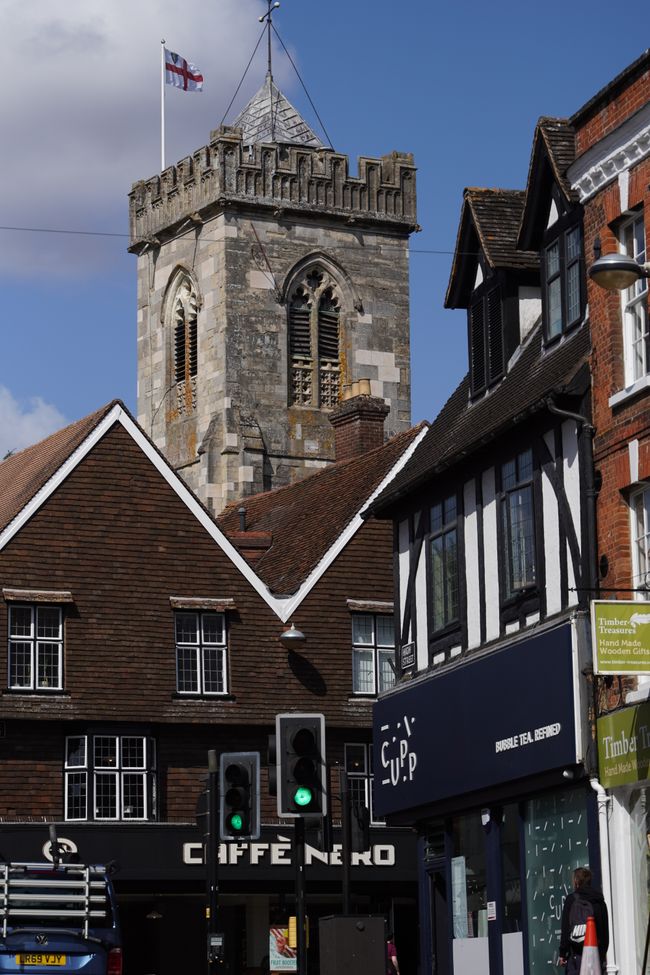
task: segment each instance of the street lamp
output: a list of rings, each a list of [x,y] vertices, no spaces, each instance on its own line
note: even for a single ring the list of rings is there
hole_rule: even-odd
[[[279,637],[280,641],[286,649],[295,650],[305,642],[306,638],[304,633],[297,628],[293,622],[292,622],[290,627],[283,632]]]
[[[601,256],[589,267],[589,276],[599,287],[612,291],[623,291],[635,284],[640,279],[650,277],[650,263],[640,264],[633,258],[623,254],[612,253]]]

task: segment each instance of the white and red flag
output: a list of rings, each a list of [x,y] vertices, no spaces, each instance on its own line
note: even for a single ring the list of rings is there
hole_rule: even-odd
[[[203,75],[197,67],[176,53],[170,51],[164,48],[165,83],[186,91],[203,91]]]

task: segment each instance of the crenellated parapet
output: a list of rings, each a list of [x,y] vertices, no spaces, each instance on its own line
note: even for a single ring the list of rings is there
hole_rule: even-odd
[[[358,161],[358,176],[350,176],[348,157],[329,149],[275,144],[243,145],[241,130],[222,126],[211,133],[210,143],[152,178],[134,183],[130,196],[130,249],[138,251],[144,243],[177,232],[180,224],[199,219],[204,220],[226,207],[234,208],[254,205],[257,210],[267,207],[278,217],[296,212],[304,219],[312,212],[321,221],[325,215],[348,224],[383,225],[408,234],[416,228],[416,171],[412,154],[394,152],[377,159],[361,157]]]

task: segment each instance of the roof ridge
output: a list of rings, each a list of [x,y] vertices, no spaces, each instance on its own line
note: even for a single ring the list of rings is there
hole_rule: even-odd
[[[40,440],[26,446],[17,451],[13,451],[0,460],[0,467],[8,461],[20,458],[28,451],[36,451],[36,449],[42,447],[55,438],[60,437],[67,432],[80,425],[86,423],[94,417],[97,418],[95,425],[117,405],[125,408],[121,400],[115,399],[100,408],[57,429]]]

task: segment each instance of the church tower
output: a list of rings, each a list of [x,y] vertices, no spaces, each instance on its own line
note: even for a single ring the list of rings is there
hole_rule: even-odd
[[[360,158],[356,177],[349,174],[348,158],[324,146],[276,86],[270,74],[235,122],[212,132],[209,143],[153,178],[135,183],[130,194],[130,250],[138,256],[138,418],[146,432],[215,515],[230,501],[290,482],[334,460],[334,430],[328,419],[346,387],[361,379],[370,380],[370,392],[391,406],[385,427],[389,436],[410,426],[409,297],[408,239],[416,227],[415,169],[412,155],[394,152],[379,159]]]

